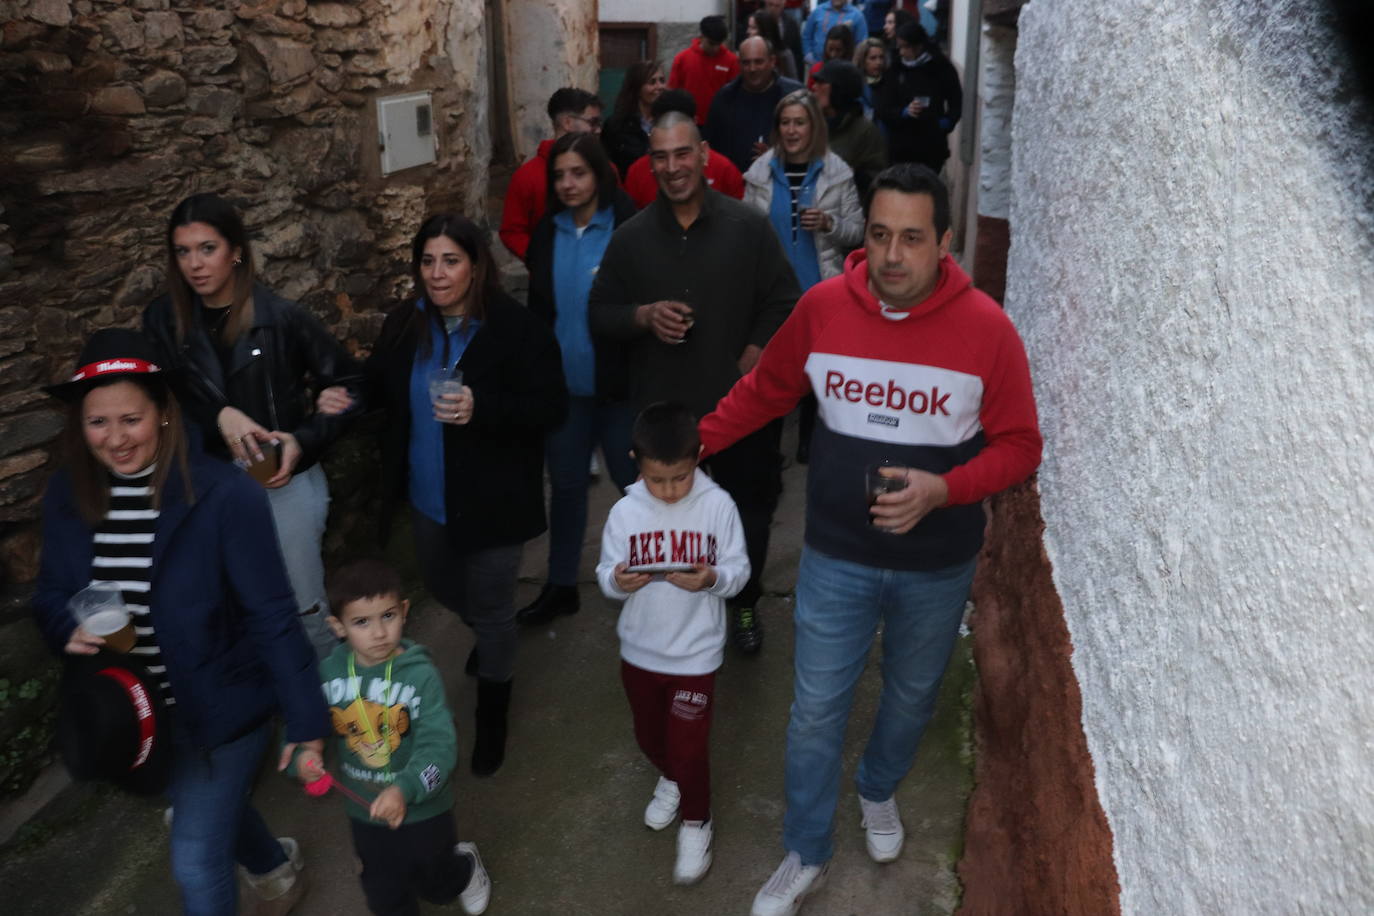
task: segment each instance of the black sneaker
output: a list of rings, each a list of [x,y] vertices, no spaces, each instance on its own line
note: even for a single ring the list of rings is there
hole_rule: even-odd
[[[742,607],[733,609],[732,614],[732,638],[737,649],[741,652],[748,655],[756,654],[761,648],[763,640],[763,632],[760,619],[754,607]]]
[[[517,622],[524,626],[540,626],[551,622],[556,615],[577,613],[580,608],[580,600],[576,586],[567,586],[546,584],[533,602],[516,613]]]

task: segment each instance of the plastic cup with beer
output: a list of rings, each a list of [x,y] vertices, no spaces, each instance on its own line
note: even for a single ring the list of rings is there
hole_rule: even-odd
[[[87,633],[104,638],[106,647],[116,652],[127,653],[135,646],[136,638],[132,614],[125,602],[118,584],[113,582],[95,582],[73,595],[67,605],[76,621]]]

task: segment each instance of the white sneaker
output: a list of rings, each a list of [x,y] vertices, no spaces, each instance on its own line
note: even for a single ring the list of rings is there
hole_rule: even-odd
[[[656,785],[653,796],[646,807],[644,814],[644,824],[654,830],[661,830],[672,824],[676,818],[680,800],[679,786],[661,775]]]
[[[473,863],[473,871],[467,886],[459,895],[459,900],[463,910],[469,916],[476,916],[485,912],[489,904],[492,886],[489,875],[483,864],[475,844],[470,842],[460,842],[455,847],[456,854],[469,856]]]
[[[677,839],[677,856],[673,874],[674,884],[687,885],[695,883],[703,877],[712,863],[712,846],[713,829],[710,821],[697,822],[683,821],[679,828]]]
[[[795,916],[807,896],[823,886],[829,869],[829,862],[818,865],[803,866],[798,852],[789,852],[781,864],[757,894],[752,905],[751,916]]]
[[[862,818],[862,825],[865,829],[867,850],[871,858],[877,863],[888,863],[898,858],[904,842],[904,830],[894,797],[881,802],[873,802],[859,796]]]

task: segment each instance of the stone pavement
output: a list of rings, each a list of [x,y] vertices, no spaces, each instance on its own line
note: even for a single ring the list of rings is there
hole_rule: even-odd
[[[461,671],[472,637],[455,617],[427,600],[418,601],[409,630],[439,661],[458,722],[461,761],[457,779],[459,837],[477,842],[494,881],[491,916],[746,914],[754,894],[781,859],[783,747],[791,690],[791,594],[799,555],[805,468],[788,468],[784,494],[775,524],[762,613],[768,631],[761,655],[749,659],[730,652],[719,677],[713,740],[715,864],[700,885],[681,889],[670,882],[676,829],[655,833],[642,826],[641,815],[656,777],[635,746],[619,678],[614,612],[592,583],[600,528],[615,493],[604,479],[595,486],[582,573],[582,612],[521,636],[507,764],[494,776],[480,781],[466,771],[472,732],[473,683]],[[963,817],[971,780],[967,698],[974,679],[967,644],[957,652],[936,716],[914,769],[897,795],[909,836],[900,860],[882,867],[866,858],[851,776],[876,705],[879,659],[875,652],[857,697],[837,825],[837,849],[828,886],[806,905],[804,916],[921,916],[954,912],[960,892],[953,870],[961,850]],[[0,853],[4,913],[100,916],[175,914],[179,908],[168,868],[162,805],[86,786],[66,791]],[[290,781],[265,771],[255,797],[275,831],[301,839],[312,889],[297,915],[365,914],[341,802],[307,797]],[[533,597],[544,574],[545,541],[527,546],[519,599]],[[461,913],[458,905],[423,912]]]

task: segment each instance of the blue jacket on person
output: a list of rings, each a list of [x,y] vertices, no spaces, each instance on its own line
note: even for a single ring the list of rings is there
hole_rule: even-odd
[[[832,27],[842,24],[848,25],[853,35],[855,47],[868,37],[869,32],[863,12],[847,1],[843,7],[837,11],[829,0],[823,0],[807,18],[803,29],[802,42],[807,64],[824,60],[824,55],[826,36]]]
[[[150,614],[176,703],[174,717],[177,739],[208,750],[246,734],[281,709],[287,742],[299,742],[324,737],[329,731],[326,709],[319,687],[315,655],[298,618],[265,491],[242,470],[204,455],[192,444],[188,461],[195,499],[189,503],[179,467],[171,467],[164,488],[154,536]],[[71,597],[91,582],[94,531],[80,515],[66,470],[52,477],[44,498],[42,558],[33,603],[34,616],[49,647],[61,657],[76,623],[66,608]]]

